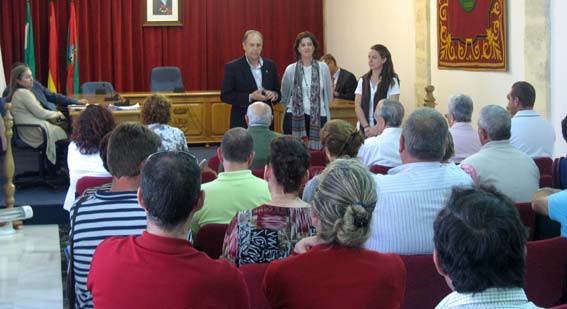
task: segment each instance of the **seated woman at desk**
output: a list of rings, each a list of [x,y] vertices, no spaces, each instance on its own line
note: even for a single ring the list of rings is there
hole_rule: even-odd
[[[115,128],[115,121],[113,115],[108,109],[98,105],[90,105],[75,118],[73,126],[73,132],[71,136],[71,141],[68,147],[67,158],[67,163],[69,171],[69,176],[70,184],[63,207],[69,211],[75,199],[75,189],[77,181],[84,176],[107,177],[111,176],[104,166],[100,154],[100,145],[103,138]]]
[[[172,127],[167,124],[171,119],[171,102],[167,97],[157,94],[153,94],[145,99],[143,103],[141,116],[142,120],[142,123],[152,130],[161,138],[162,144],[159,149],[161,151],[183,151],[188,152],[187,142],[184,133],[180,129]]]
[[[52,111],[44,108],[37,99],[31,90],[33,87],[34,82],[31,71],[27,65],[22,64],[13,68],[11,72],[10,85],[10,89],[7,101],[12,103],[12,107],[11,111],[16,125],[28,124],[40,126],[46,131],[47,138],[46,149],[46,155],[49,162],[55,166],[64,166],[67,134],[62,128],[54,124],[58,120],[64,120],[65,117],[61,111]],[[45,142],[42,131],[37,127],[18,127],[17,132],[21,140],[30,146],[36,148]]]

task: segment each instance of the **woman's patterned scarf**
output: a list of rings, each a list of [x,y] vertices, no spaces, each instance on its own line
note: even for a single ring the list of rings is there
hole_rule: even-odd
[[[303,104],[303,99],[302,82],[304,82],[308,85],[305,80],[302,61],[300,59],[296,65],[294,80],[294,84],[292,100],[292,135],[302,139],[308,138],[308,149],[319,150],[322,148],[319,135],[321,123],[320,122],[321,115],[320,108],[321,104],[320,89],[320,84],[319,63],[315,60],[312,61],[312,72],[311,77],[310,92],[309,96],[310,100],[310,131],[308,135],[305,126],[305,116]]]

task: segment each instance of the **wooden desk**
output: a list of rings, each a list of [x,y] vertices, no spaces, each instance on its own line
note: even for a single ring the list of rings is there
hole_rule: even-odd
[[[220,143],[224,134],[230,127],[230,115],[231,105],[221,102],[219,91],[192,91],[181,93],[161,93],[172,100],[172,115],[170,125],[182,129],[189,144],[214,143]],[[331,104],[331,119],[344,119],[354,125],[357,121],[354,111],[354,105],[353,101],[334,99]],[[140,121],[140,110],[135,111],[113,111],[117,123],[129,121]],[[282,104],[275,104],[274,109],[274,123],[275,131],[282,133],[284,110]],[[147,92],[125,93],[120,95],[125,99],[129,99],[131,105],[138,103],[142,105],[144,99],[153,93]],[[77,98],[86,98],[89,102],[107,105],[114,102],[104,100],[107,95],[90,95],[78,95]],[[70,111],[71,118],[77,116],[80,111]]]

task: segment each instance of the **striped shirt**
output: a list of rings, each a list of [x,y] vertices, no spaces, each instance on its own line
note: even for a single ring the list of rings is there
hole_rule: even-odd
[[[473,181],[470,176],[457,166],[451,163],[445,164],[438,162],[421,162],[405,164],[389,170],[388,175],[374,175],[377,186],[377,204],[373,214],[371,236],[364,246],[368,249],[383,253],[412,254],[431,254],[433,250],[433,223],[438,213],[444,206],[454,186],[473,186]]]
[[[436,309],[458,308],[461,309],[534,309],[541,308],[528,301],[526,294],[522,288],[489,288],[482,292],[474,293],[461,293],[454,291],[443,299],[436,307]]]
[[[76,219],[73,238],[74,260],[73,268],[75,275],[76,308],[93,308],[92,296],[86,287],[87,279],[91,264],[92,257],[97,246],[105,239],[112,236],[118,236],[141,235],[146,228],[146,216],[145,212],[138,203],[136,191],[115,192],[98,190],[83,202],[79,208]],[[72,216],[75,211],[76,203],[69,211]]]

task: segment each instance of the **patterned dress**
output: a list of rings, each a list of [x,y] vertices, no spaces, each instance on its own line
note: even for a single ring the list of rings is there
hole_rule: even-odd
[[[239,211],[232,220],[225,235],[222,257],[234,262],[237,266],[255,263],[268,263],[274,260],[288,257],[292,253],[296,243],[303,238],[315,235],[316,231],[312,224],[310,207],[296,208],[290,208],[267,205],[263,205],[250,210]]]
[[[188,152],[188,148],[186,140],[184,133],[180,129],[170,126],[166,124],[161,124],[155,123],[153,124],[149,124],[148,127],[150,129],[160,137],[162,144],[159,149],[159,151],[183,151]]]

